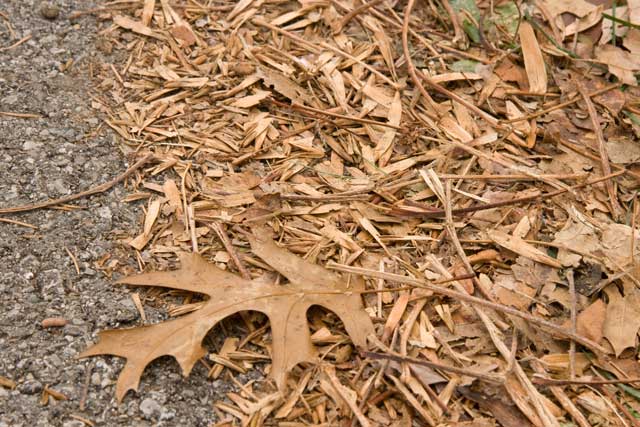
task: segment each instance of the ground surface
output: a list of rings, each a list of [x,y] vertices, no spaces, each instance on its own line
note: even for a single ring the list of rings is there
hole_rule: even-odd
[[[113,190],[79,202],[84,209],[75,211],[41,210],[10,217],[37,226],[38,230],[0,222],[0,375],[13,379],[18,384],[15,391],[0,387],[0,426],[80,426],[84,424],[71,416],[76,415],[100,425],[209,425],[213,416],[211,405],[220,384],[207,382],[202,367],[196,367],[189,379],[182,379],[175,366],[166,360],[156,362],[146,372],[138,395],[129,394],[120,406],[114,400],[114,382],[121,364],[115,357],[79,361],[74,357],[94,340],[97,330],[137,324],[138,316],[127,289],[116,287],[95,268],[94,262],[117,245],[118,231],[137,227],[135,205],[120,202],[126,191],[120,185]],[[89,16],[73,21],[67,19],[71,12],[92,6],[86,1],[56,1],[61,11],[55,20],[47,20],[39,13],[39,1],[5,0],[0,4],[0,11],[6,14],[15,33],[14,39],[4,24],[0,23],[0,47],[8,46],[31,33],[31,40],[13,49],[0,52],[0,111],[39,114],[41,119],[0,118],[0,206],[15,206],[74,193],[107,181],[127,168],[126,162],[109,131],[95,132],[101,122],[90,106],[89,64],[110,61],[109,57],[96,48],[96,20]],[[40,405],[41,391],[45,385],[68,396],[68,401]],[[43,319],[58,316],[68,319],[70,324],[60,329],[43,329],[40,324]],[[89,383],[85,411],[79,409],[86,379]],[[78,258],[80,272],[79,276],[65,247]],[[72,58],[74,65],[62,73],[59,67]],[[152,318],[162,315],[150,309],[146,314]]]

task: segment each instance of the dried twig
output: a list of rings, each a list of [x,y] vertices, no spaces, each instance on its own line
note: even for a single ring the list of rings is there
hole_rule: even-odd
[[[482,306],[511,315],[521,318],[533,324],[538,325],[559,336],[574,340],[579,343],[591,349],[600,355],[605,355],[610,353],[610,351],[588,338],[573,333],[553,323],[505,305],[495,303],[460,292],[428,283],[428,282],[406,276],[390,273],[384,273],[364,268],[354,267],[333,262],[328,262],[327,268],[347,273],[358,274],[369,277],[381,278],[387,280],[411,285],[420,288],[426,289],[438,294],[446,296],[476,305]]]
[[[55,199],[33,204],[0,209],[0,214],[6,214],[30,211],[53,206],[66,203],[86,197],[104,192],[110,189],[127,178],[143,166],[154,159],[155,155],[149,154],[137,162],[120,175],[110,181],[79,193]]]
[[[603,175],[607,175],[611,174],[611,168],[607,151],[606,144],[598,118],[597,113],[589,95],[584,87],[580,86],[579,89],[582,96],[586,104],[598,145],[601,161],[601,166]],[[611,207],[611,213],[614,219],[619,219],[622,215],[622,208],[619,203],[614,185],[611,180],[607,180],[605,183]]]
[[[613,379],[601,379],[585,378],[565,379],[567,380],[542,377],[539,375],[534,375],[533,380],[535,384],[546,386],[582,385],[595,385],[618,384],[629,384],[640,383],[640,378],[636,377],[631,378]]]
[[[218,236],[223,244],[227,252],[233,261],[241,275],[244,279],[251,280],[251,276],[243,263],[238,256],[223,226],[215,221],[211,223],[207,224]]]
[[[17,118],[31,118],[35,119],[42,118],[42,116],[38,114],[26,113],[20,113],[12,112],[0,111],[0,116],[3,116]]]
[[[401,363],[406,363],[423,366],[435,369],[439,369],[444,371],[472,377],[494,384],[504,384],[504,377],[499,375],[486,373],[469,369],[455,367],[432,362],[425,360],[407,356],[391,353],[364,352],[362,356],[374,359],[386,359],[395,361]]]
[[[354,18],[358,15],[364,12],[368,9],[377,5],[383,2],[385,0],[373,0],[368,3],[365,2],[345,15],[334,29],[334,34],[340,33],[345,26]]]
[[[580,427],[592,427],[589,422],[567,395],[560,386],[556,386],[548,385],[549,389],[561,405],[572,417]],[[532,361],[531,365],[538,374],[546,373],[540,361]],[[538,384],[536,380],[541,377],[535,375],[532,380],[534,384]]]
[[[579,101],[582,97],[577,95],[576,97],[548,108],[528,115],[507,120],[501,120],[501,123],[510,124],[525,121],[530,121],[530,120],[547,114],[556,110],[564,108],[572,105]],[[604,87],[588,94],[589,98],[601,95],[609,91],[620,87],[621,83],[615,83]]]
[[[517,205],[538,200],[540,201],[552,198],[565,193],[571,190],[574,190],[612,179],[625,173],[625,171],[619,171],[603,177],[591,180],[587,182],[551,192],[532,196],[527,196],[502,202],[495,202],[484,205],[465,208],[452,209],[452,215],[460,215],[479,211],[501,207]],[[441,218],[446,216],[445,210],[428,207],[425,206],[425,211],[418,214],[411,214],[425,218]]]
[[[431,97],[425,89],[418,77],[415,67],[412,61],[408,45],[408,34],[411,12],[415,2],[415,0],[409,0],[405,9],[402,27],[402,41],[403,51],[407,65],[408,71],[415,85],[426,100],[433,111],[428,111],[427,114],[432,118],[437,119],[439,110]]]

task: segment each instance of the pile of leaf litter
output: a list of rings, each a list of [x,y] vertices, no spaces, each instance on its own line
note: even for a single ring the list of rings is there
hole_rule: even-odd
[[[94,68],[98,84],[92,106],[104,112],[131,160],[147,162],[128,178],[128,202],[145,200],[139,231],[121,237],[129,251],[99,260],[105,274],[124,274],[123,283],[139,286],[132,296],[142,315],[139,328],[106,331],[85,355],[114,354],[128,359],[115,390],[119,399],[137,386],[145,366],[162,355],[173,355],[187,375],[196,363],[206,366],[209,377],[226,379],[238,388],[224,401],[211,403],[222,425],[488,426],[632,426],[640,415],[637,337],[640,319],[636,188],[640,179],[640,104],[636,79],[640,69],[640,1],[538,0],[534,2],[452,0],[362,2],[346,0],[136,1],[118,0],[94,11],[105,23],[98,48],[122,52],[123,62]],[[143,314],[146,304],[164,307],[174,319],[148,326]],[[258,369],[266,378],[242,383],[236,375]],[[136,259],[137,271],[125,257]]]

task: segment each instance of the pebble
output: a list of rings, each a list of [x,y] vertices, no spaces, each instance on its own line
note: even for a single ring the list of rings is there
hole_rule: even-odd
[[[43,2],[40,7],[40,12],[43,17],[47,19],[52,20],[56,19],[59,15],[60,11],[60,8],[56,5],[50,2]]]
[[[144,398],[139,407],[145,419],[150,419],[160,415],[162,411],[162,407],[154,400],[150,398]]]
[[[160,416],[160,421],[166,421],[171,420],[174,418],[175,418],[176,413],[175,411],[171,409],[167,409],[163,408],[161,413]]]
[[[93,373],[91,377],[91,384],[95,386],[100,386],[102,381],[102,380],[99,373]]]
[[[7,105],[12,105],[17,103],[18,101],[18,95],[16,94],[12,95],[10,95],[2,99],[2,102]]]
[[[27,141],[23,143],[22,149],[26,151],[33,150],[41,148],[41,144],[38,143],[33,141]]]
[[[56,354],[52,354],[48,359],[52,366],[53,365],[55,367],[61,366],[63,362],[62,363],[62,359]]]
[[[121,299],[117,305],[118,311],[115,317],[116,321],[121,322],[130,322],[135,320],[138,318],[139,314],[131,298],[127,296]]]
[[[111,220],[113,215],[109,207],[105,206],[104,206],[97,209],[97,212],[100,218],[107,220]]]
[[[84,330],[82,327],[74,325],[66,325],[64,329],[64,333],[73,336],[81,336],[84,334]]]
[[[43,387],[42,383],[36,380],[31,380],[33,381],[27,381],[19,385],[18,388],[19,391],[24,394],[31,395],[38,393],[42,391]]]

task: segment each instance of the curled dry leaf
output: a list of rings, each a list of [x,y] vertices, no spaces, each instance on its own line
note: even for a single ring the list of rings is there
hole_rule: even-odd
[[[181,269],[175,271],[147,273],[122,279],[119,283],[141,286],[160,286],[207,294],[209,298],[201,309],[173,321],[130,329],[100,332],[100,341],[82,353],[80,357],[109,354],[126,358],[127,362],[118,380],[116,391],[117,398],[121,401],[128,390],[136,390],[144,368],[154,359],[166,355],[173,356],[179,363],[185,376],[189,374],[195,363],[207,353],[201,343],[208,332],[222,319],[240,311],[252,310],[264,313],[270,320],[273,338],[272,360],[273,364],[271,375],[281,389],[285,383],[287,371],[300,362],[315,360],[316,352],[311,340],[306,313],[311,306],[318,305],[330,310],[341,318],[348,333],[357,347],[365,345],[367,336],[373,331],[373,324],[363,308],[359,292],[364,286],[362,279],[352,277],[350,281],[307,261],[276,245],[264,230],[249,238],[253,252],[290,281],[287,285],[268,283],[260,279],[249,281],[222,270],[195,254],[184,254],[181,258]]]
[[[601,300],[597,300],[577,315],[577,333],[599,343],[603,337],[603,332],[607,309],[605,303]],[[570,321],[568,320],[562,326],[569,328],[571,327]]]
[[[617,357],[627,348],[635,346],[636,340],[636,336],[640,327],[640,295],[635,288],[627,287],[624,298],[616,286],[611,286],[606,289],[607,294],[609,298],[604,325],[604,337],[611,343]]]
[[[640,238],[628,225],[613,223],[603,224],[597,229],[592,225],[576,219],[570,219],[560,231],[556,233],[553,243],[560,245],[562,249],[558,250],[558,259],[563,266],[572,266],[577,267],[583,257],[581,253],[590,255],[595,259],[602,259],[606,267],[614,271],[627,267],[631,261],[630,252],[632,235],[635,240],[634,260],[638,259],[638,242]]]
[[[547,265],[554,268],[559,268],[563,266],[556,259],[552,258],[530,244],[518,237],[509,235],[499,230],[487,230],[487,236],[497,244],[505,248],[517,253],[522,256]]]
[[[525,21],[520,24],[519,34],[524,58],[525,67],[529,83],[530,91],[534,93],[543,94],[547,92],[547,76],[545,63],[537,40],[532,25]]]

